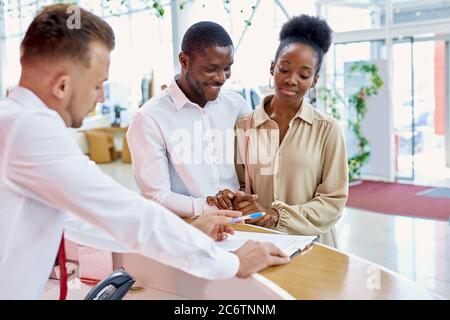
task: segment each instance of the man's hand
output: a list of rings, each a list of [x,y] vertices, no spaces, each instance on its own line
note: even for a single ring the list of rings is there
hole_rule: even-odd
[[[239,203],[245,201],[246,203],[257,200],[258,196],[245,193],[246,192],[239,191],[235,192],[235,193],[228,189],[223,189],[225,190],[220,191],[214,196],[207,196],[207,203],[211,206],[215,205],[218,209],[233,210],[238,210]]]
[[[223,210],[211,212],[200,216],[190,224],[202,231],[215,240],[224,240],[227,238],[227,234],[234,234],[234,230],[226,225],[231,223],[233,217],[238,217],[242,216],[242,213],[238,211]]]
[[[235,253],[241,262],[236,276],[240,278],[245,278],[256,272],[258,272],[270,266],[284,264],[290,262],[290,258],[281,250],[273,244],[253,241],[249,240],[240,248]]]

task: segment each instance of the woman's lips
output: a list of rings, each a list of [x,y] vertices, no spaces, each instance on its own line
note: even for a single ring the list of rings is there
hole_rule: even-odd
[[[281,88],[280,91],[281,91],[285,94],[290,96],[294,96],[298,94],[297,92],[287,89],[283,88]]]

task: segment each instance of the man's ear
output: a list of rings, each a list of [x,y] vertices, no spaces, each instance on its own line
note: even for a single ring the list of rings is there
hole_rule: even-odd
[[[182,51],[182,52],[179,53],[179,61],[182,68],[183,69],[188,69],[189,65],[190,62],[189,57],[186,53]]]
[[[71,89],[71,85],[70,78],[67,73],[61,73],[57,75],[56,74],[51,84],[52,89],[52,93],[57,99],[64,100],[67,96],[69,92]]]
[[[270,74],[273,76],[274,75],[275,63],[274,61],[271,61],[270,70]]]

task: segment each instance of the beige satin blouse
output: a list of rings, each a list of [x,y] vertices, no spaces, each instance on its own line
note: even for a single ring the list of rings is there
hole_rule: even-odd
[[[318,111],[304,99],[301,107],[296,115],[289,124],[289,128],[281,144],[278,137],[279,131],[277,123],[269,118],[263,106],[273,98],[272,94],[266,97],[261,106],[251,113],[238,120],[236,127],[236,167],[242,191],[245,184],[243,160],[245,158],[244,137],[248,117],[253,117],[253,125],[249,133],[248,157],[250,181],[252,193],[257,194],[262,205],[272,207],[279,212],[279,220],[274,229],[290,234],[311,235],[319,235],[319,242],[332,246],[337,247],[335,225],[341,216],[348,196],[348,172],[346,148],[343,134],[337,120]]]

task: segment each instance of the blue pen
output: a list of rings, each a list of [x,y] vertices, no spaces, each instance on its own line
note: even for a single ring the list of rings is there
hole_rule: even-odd
[[[254,213],[240,217],[232,218],[232,223],[235,223],[249,219],[253,219],[262,217],[267,213],[263,212],[257,212],[255,213]]]

